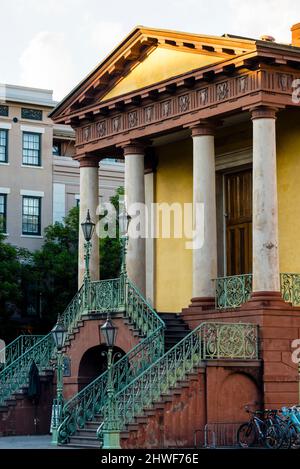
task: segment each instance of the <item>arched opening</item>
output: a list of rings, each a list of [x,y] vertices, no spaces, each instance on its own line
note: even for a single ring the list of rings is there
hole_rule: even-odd
[[[79,367],[78,382],[78,390],[80,391],[101,374],[107,370],[107,355],[101,352],[107,352],[107,347],[104,345],[99,345],[91,348],[86,351],[83,355],[81,359]],[[121,354],[121,356],[125,355],[124,351],[118,347],[114,347],[113,356],[117,353]]]

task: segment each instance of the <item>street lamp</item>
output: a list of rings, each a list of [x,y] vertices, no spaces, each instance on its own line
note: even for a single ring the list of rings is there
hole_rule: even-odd
[[[86,219],[85,221],[81,223],[81,225],[85,241],[84,247],[85,253],[84,252],[85,268],[85,280],[89,281],[90,277],[89,266],[90,259],[91,245],[91,241],[94,231],[95,227],[95,223],[93,223],[90,217],[90,213],[88,209]]]
[[[116,402],[114,380],[112,374],[112,367],[115,359],[121,358],[121,353],[116,353],[113,358],[113,349],[117,333],[117,328],[112,321],[109,313],[106,321],[100,328],[100,336],[102,335],[108,348],[107,352],[103,351],[101,355],[107,355],[107,370],[108,374],[107,383],[107,390],[108,402],[106,408],[106,417],[105,426],[103,432],[104,436],[103,443],[103,449],[120,449],[120,431],[118,407],[118,403]]]
[[[60,316],[59,316],[56,324],[51,331],[54,342],[56,347],[57,353],[56,367],[57,375],[56,397],[53,401],[52,414],[52,444],[58,445],[58,429],[61,422],[62,409],[64,404],[63,393],[63,359],[62,348],[63,348],[67,332],[62,321]]]
[[[126,273],[126,251],[128,239],[128,235],[129,225],[131,220],[131,216],[126,212],[125,206],[124,206],[122,211],[119,216],[119,231],[121,236],[122,252],[121,271],[122,275]]]

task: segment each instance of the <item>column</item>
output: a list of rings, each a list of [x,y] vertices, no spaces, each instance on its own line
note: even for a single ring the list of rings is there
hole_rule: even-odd
[[[85,269],[84,254],[84,245],[85,241],[80,224],[86,219],[87,211],[89,209],[92,221],[97,224],[98,217],[96,214],[99,203],[99,177],[98,173],[99,167],[99,158],[92,156],[85,156],[79,159],[80,163],[80,203],[79,226],[79,246],[78,269],[78,286],[80,287],[83,282]],[[99,239],[95,228],[91,243],[90,270],[91,280],[99,280]]]
[[[214,127],[205,121],[192,128],[193,148],[193,193],[194,215],[194,230],[196,226],[199,233],[199,223],[204,223],[204,234],[202,246],[193,249],[193,301],[194,306],[198,306],[212,302],[215,295],[213,279],[217,278],[217,246],[216,223],[216,201],[215,178],[215,160],[214,137]],[[202,213],[196,208],[203,204],[203,220],[195,221],[196,213]]]
[[[279,262],[278,243],[278,215],[277,192],[276,149],[276,110],[271,108],[261,106],[256,108],[252,109],[253,133],[253,292],[280,292]]]
[[[126,206],[128,213],[132,218],[130,225],[126,260],[127,272],[128,276],[141,292],[145,296],[145,239],[144,235],[145,225],[145,194],[144,171],[144,146],[137,142],[132,142],[123,146],[125,161],[125,188]],[[142,231],[138,237],[134,232],[137,225],[138,219]],[[135,204],[142,204],[143,209],[138,211]]]

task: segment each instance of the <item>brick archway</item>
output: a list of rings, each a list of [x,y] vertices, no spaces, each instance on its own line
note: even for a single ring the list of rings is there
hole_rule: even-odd
[[[78,391],[82,390],[85,387],[97,377],[101,374],[107,370],[107,359],[105,353],[104,354],[101,352],[107,352],[107,347],[104,345],[98,345],[90,348],[86,350],[83,354],[79,363],[78,374]],[[123,356],[127,353],[119,347],[114,347],[114,354],[119,353]]]

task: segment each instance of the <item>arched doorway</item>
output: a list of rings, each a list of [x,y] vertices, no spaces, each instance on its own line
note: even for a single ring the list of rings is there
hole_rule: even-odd
[[[85,387],[101,374],[107,370],[107,357],[105,353],[104,354],[101,352],[107,352],[107,347],[104,345],[99,345],[89,348],[83,355],[80,361],[79,367],[78,380],[78,391],[82,390]],[[114,354],[120,353],[122,357],[125,353],[123,350],[117,347],[114,347]]]

